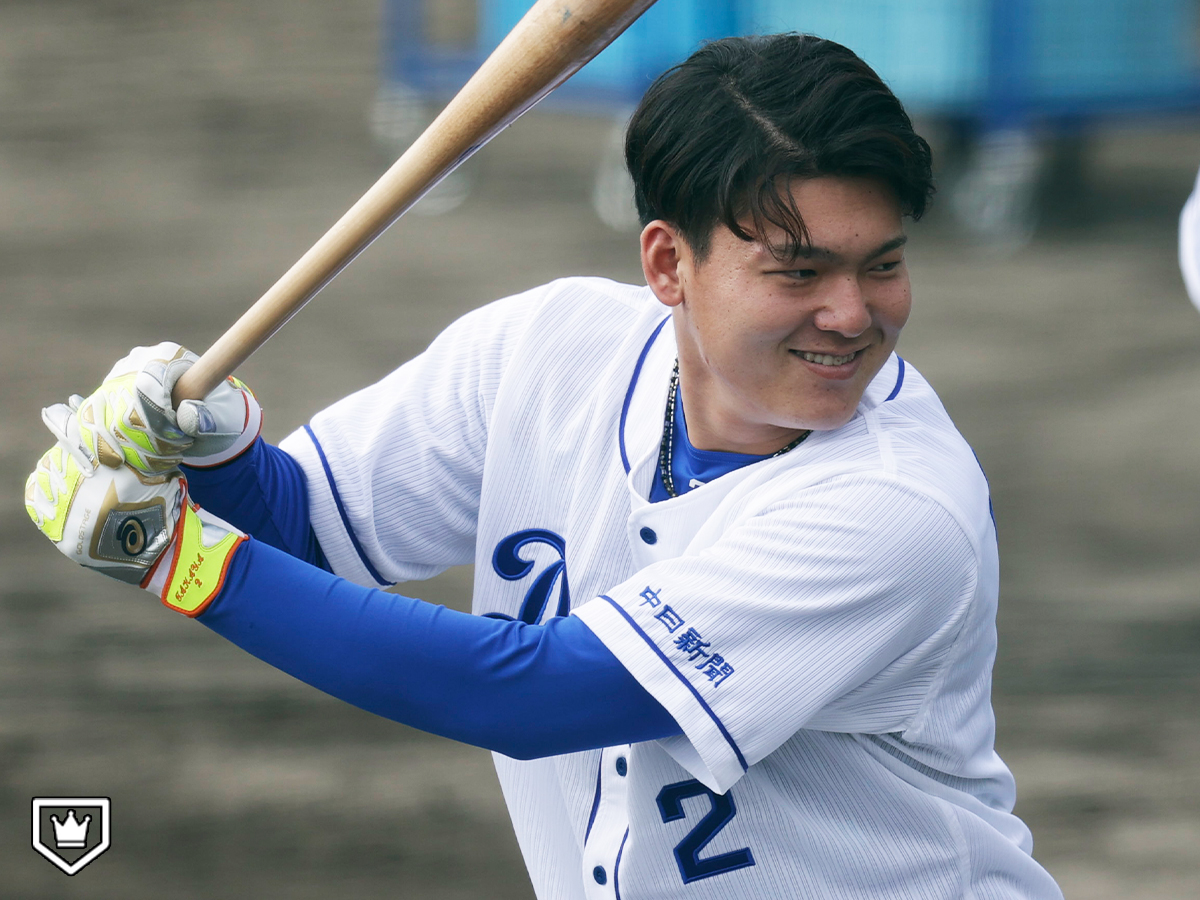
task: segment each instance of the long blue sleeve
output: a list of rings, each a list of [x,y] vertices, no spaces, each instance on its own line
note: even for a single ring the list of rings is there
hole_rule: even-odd
[[[298,462],[285,452],[259,438],[238,457],[222,465],[209,468],[183,467],[192,497],[204,508],[265,543],[321,568],[328,568],[309,519],[309,503],[305,475]]]
[[[252,539],[237,550],[221,594],[198,620],[248,652],[321,690],[364,709],[420,729],[524,759],[660,738],[681,732],[674,720],[579,619],[570,615],[536,625],[465,614],[413,599],[355,585]]]

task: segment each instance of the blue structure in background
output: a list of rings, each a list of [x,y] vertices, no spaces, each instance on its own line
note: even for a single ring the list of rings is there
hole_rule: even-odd
[[[626,106],[634,105],[654,79],[666,69],[689,56],[702,42],[743,32],[743,9],[747,4],[738,0],[659,0],[617,40],[580,71],[560,90],[561,100],[581,104],[611,103]],[[481,0],[479,46],[484,52],[494,47],[515,25],[532,4],[526,0]]]
[[[798,31],[816,34],[850,46],[882,76],[914,115],[947,123],[974,145],[973,171],[964,176],[955,209],[966,225],[996,237],[1028,237],[1033,195],[1046,141],[1057,135],[1078,135],[1095,120],[1200,110],[1200,3],[1193,0],[747,0],[659,0],[628,31],[546,100],[559,108],[621,115],[635,104],[653,78],[706,41],[730,35]],[[436,103],[449,98],[524,14],[534,0],[385,0],[384,81]],[[427,14],[453,3],[473,14],[474,33],[449,45],[428,39]]]
[[[1200,6],[1193,0],[800,0],[661,0],[557,93],[556,101],[588,106],[634,103],[657,73],[688,56],[702,41],[735,34],[805,31],[845,43],[871,64],[915,113],[967,118],[985,125],[1007,125],[1039,119],[1123,115],[1200,107]],[[452,95],[522,16],[533,0],[477,0],[475,40],[454,45],[431,43],[425,35],[425,5],[445,0],[387,0],[384,21],[385,78],[434,96]]]
[[[593,106],[634,104],[655,77],[671,65],[685,58],[704,41],[740,33],[743,19],[740,0],[660,0],[639,19],[623,35],[554,94],[554,100]],[[533,0],[477,0],[477,33],[469,43],[435,44],[426,39],[426,5],[440,0],[386,0],[384,18],[384,79],[401,83],[433,96],[452,95],[529,9]]]

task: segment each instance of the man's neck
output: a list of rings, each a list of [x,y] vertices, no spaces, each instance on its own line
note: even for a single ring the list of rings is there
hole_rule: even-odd
[[[804,430],[787,428],[767,423],[755,422],[746,415],[750,411],[734,409],[734,404],[721,402],[721,387],[710,379],[693,376],[690,380],[686,373],[687,367],[681,358],[680,365],[680,391],[689,442],[696,450],[726,452],[756,455],[767,455],[777,452],[803,434]]]

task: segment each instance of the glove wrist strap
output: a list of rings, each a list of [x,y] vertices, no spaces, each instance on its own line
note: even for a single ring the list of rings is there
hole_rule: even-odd
[[[205,512],[185,498],[176,533],[169,549],[163,555],[142,586],[159,597],[165,606],[190,617],[200,616],[219,594],[236,550],[248,538],[222,520]]]

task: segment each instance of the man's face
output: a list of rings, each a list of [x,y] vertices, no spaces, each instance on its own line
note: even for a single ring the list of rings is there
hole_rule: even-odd
[[[648,264],[646,276],[663,302],[673,306],[685,410],[690,438],[698,448],[763,453],[778,449],[803,429],[830,430],[849,422],[866,388],[888,358],[909,315],[911,300],[899,203],[891,189],[873,178],[822,177],[794,182],[791,190],[809,233],[810,243],[791,259],[777,260],[762,241],[744,242],[721,224],[713,232],[709,254],[699,263],[684,240],[678,239],[675,293],[660,291]],[[783,244],[782,230],[766,233],[765,240]],[[647,235],[643,235],[643,258],[646,262]]]

